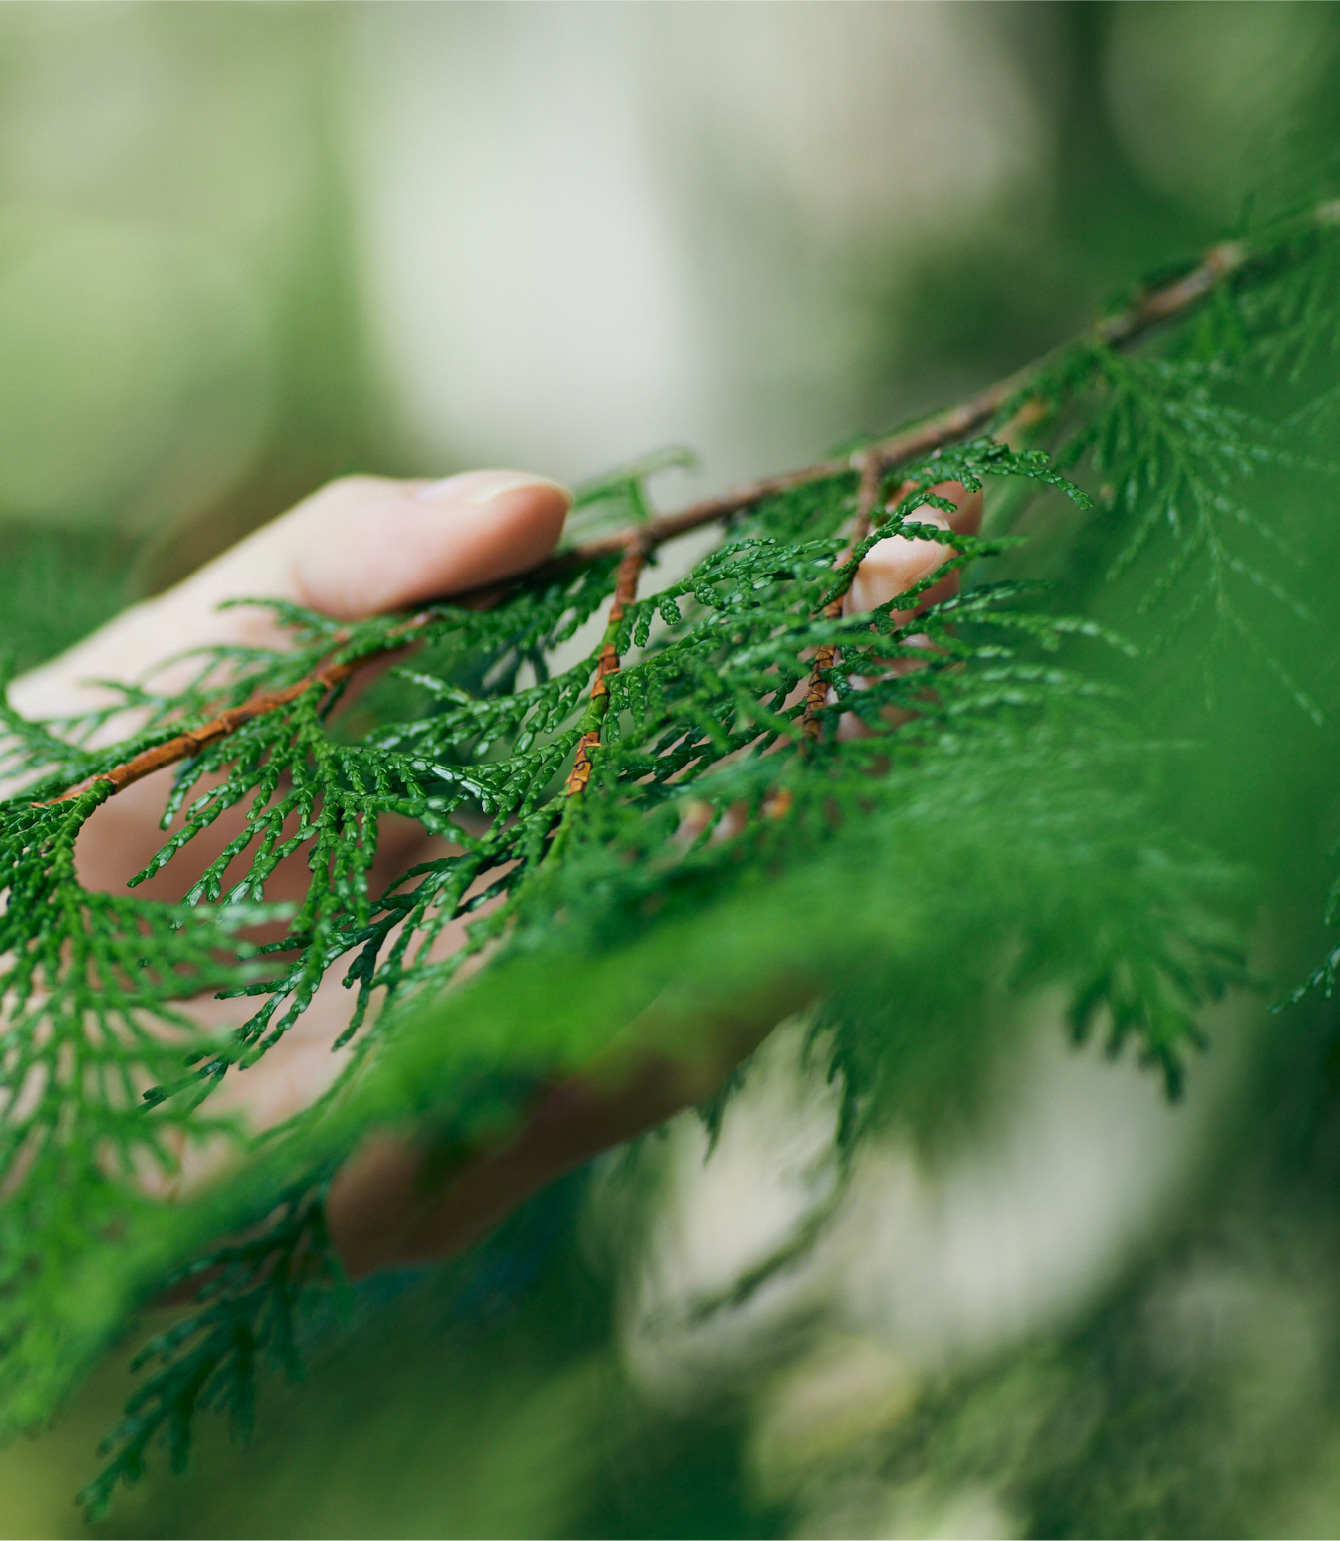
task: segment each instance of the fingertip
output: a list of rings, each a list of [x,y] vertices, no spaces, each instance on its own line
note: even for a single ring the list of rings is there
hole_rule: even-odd
[[[950,547],[935,541],[896,534],[877,542],[862,561],[844,601],[844,613],[857,614],[871,610],[913,587],[945,562],[952,553]],[[913,521],[948,530],[951,524],[939,510],[923,506],[911,516]]]
[[[295,583],[305,604],[339,618],[353,619],[468,590],[528,570],[544,560],[559,540],[573,495],[551,479],[510,471],[477,471],[433,483],[386,483],[370,485],[366,497],[348,499],[331,509],[315,538],[302,544],[295,556]]]
[[[975,535],[980,531],[983,512],[983,495],[981,489],[970,491],[962,484],[957,482],[947,482],[931,488],[933,493],[952,502],[956,511],[948,517],[948,527],[958,534]]]
[[[844,601],[844,613],[857,614],[874,609],[916,585],[951,558],[951,547],[934,541],[899,535],[889,537],[874,546],[863,561]],[[956,534],[974,536],[980,531],[984,503],[980,489],[971,491],[960,482],[944,482],[929,489],[932,494],[953,504],[952,514],[925,504],[909,516],[909,522],[933,525]],[[942,597],[940,584],[920,597],[919,609]],[[905,482],[896,496],[902,498],[912,486]]]

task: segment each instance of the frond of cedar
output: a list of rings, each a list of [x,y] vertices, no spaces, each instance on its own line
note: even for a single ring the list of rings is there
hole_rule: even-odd
[[[1091,616],[1058,614],[1017,582],[980,582],[906,626],[896,619],[931,580],[866,616],[843,617],[840,598],[873,543],[900,531],[943,542],[955,567],[996,559],[1010,542],[953,535],[917,520],[941,481],[1059,490],[1088,508],[1067,472],[1105,484],[1098,516],[1117,538],[1113,574],[1155,563],[1143,602],[1163,619],[1162,645],[1211,613],[1210,645],[1256,644],[1248,595],[1304,615],[1270,564],[1289,544],[1251,501],[1251,482],[1280,472],[1330,478],[1231,394],[1264,370],[1303,384],[1318,349],[1335,349],[1337,205],[1329,202],[1141,290],[1070,345],[948,410],[847,454],[666,515],[651,510],[642,467],[604,480],[586,502],[626,507],[628,527],[577,543],[531,574],[486,593],[347,626],[283,605],[292,649],[210,651],[182,691],[130,684],[113,709],[55,725],[6,716],[6,771],[36,779],[0,810],[6,1000],[0,1335],[10,1347],[0,1374],[6,1428],[39,1420],[142,1295],[192,1256],[216,1262],[201,1313],[160,1344],[91,1502],[138,1475],[154,1438],[181,1460],[196,1407],[229,1407],[245,1421],[257,1359],[290,1356],[301,1298],[329,1277],[319,1220],[321,1185],[367,1127],[424,1118],[466,1165],[485,1132],[522,1125],[533,1098],[640,1033],[628,1076],[650,1055],[678,1069],[683,1101],[701,1100],[791,1004],[823,1001],[824,1043],[846,1095],[845,1140],[878,1122],[920,1050],[905,1021],[949,1032],[1007,961],[1019,986],[1057,981],[1072,990],[1076,1034],[1105,1019],[1112,1049],[1131,1038],[1176,1090],[1199,1003],[1236,975],[1221,866],[1158,829],[1142,790],[1143,762],[1164,752],[1139,735],[1077,647],[1122,648]],[[142,1196],[144,1171],[174,1172],[185,1145],[221,1132],[206,1099],[223,1074],[264,1054],[301,1015],[332,967],[353,993],[354,1062],[334,1091],[251,1155],[229,1189],[173,1211]],[[136,882],[155,874],[227,809],[245,809],[244,828],[177,907],[84,892],[73,869],[73,839],[99,804],[145,775],[175,764],[163,847]],[[364,664],[415,648],[386,706],[362,734],[341,734],[330,719],[345,684]],[[378,893],[369,886],[381,815],[399,813],[451,844]],[[278,862],[302,851],[313,879],[281,942],[242,947]],[[724,539],[683,577],[640,593],[661,546],[709,523]],[[200,1037],[180,1002],[207,990],[257,1003],[236,1034]],[[1320,707],[1262,641],[1259,654],[1309,714]],[[604,619],[598,641],[555,674],[555,653]],[[124,711],[140,724],[126,743],[93,749]],[[466,943],[444,958],[434,946],[452,920],[467,920]],[[482,974],[444,994],[465,960],[489,950]],[[835,733],[843,713],[861,721],[859,737]],[[1325,423],[1321,397],[1297,409]]]

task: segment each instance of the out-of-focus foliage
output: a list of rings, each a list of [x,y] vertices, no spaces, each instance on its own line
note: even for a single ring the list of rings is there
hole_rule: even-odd
[[[0,18],[0,476],[0,515],[50,530],[112,527],[137,536],[152,580],[183,570],[328,477],[357,464],[370,446],[370,391],[347,204],[333,131],[338,28],[330,11],[275,7],[250,17],[230,6],[148,11],[117,3],[98,10],[14,6]]]

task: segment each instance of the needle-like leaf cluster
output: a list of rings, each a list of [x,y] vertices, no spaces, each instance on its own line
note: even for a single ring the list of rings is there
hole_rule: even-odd
[[[1279,574],[1298,546],[1257,490],[1285,476],[1334,487],[1325,457],[1300,446],[1298,427],[1328,420],[1316,369],[1336,350],[1337,230],[1312,215],[1282,228],[1134,349],[1098,330],[1028,375],[963,436],[904,458],[871,443],[811,476],[724,510],[720,543],[689,565],[657,541],[644,464],[595,484],[573,514],[579,536],[627,528],[623,549],[574,547],[493,595],[349,624],[280,604],[289,649],[218,648],[119,687],[111,706],[77,720],[31,723],[6,710],[3,770],[17,789],[0,808],[5,1102],[0,1131],[0,1329],[5,1427],[39,1420],[126,1316],[183,1266],[206,1278],[199,1312],[156,1340],[92,1504],[139,1475],[156,1438],[181,1465],[197,1407],[226,1408],[246,1422],[261,1360],[296,1366],[301,1310],[335,1275],[320,1216],[325,1184],[367,1129],[419,1120],[457,1152],[517,1124],[535,1090],[591,1061],[654,1000],[678,1000],[687,1020],[711,1020],[712,1002],[802,967],[823,999],[814,1038],[843,1089],[842,1141],[853,1143],[958,1071],[945,1045],[971,1041],[984,991],[1068,988],[1078,1038],[1100,1023],[1112,1053],[1131,1041],[1177,1091],[1202,1002],[1238,975],[1226,864],[1162,821],[1157,782],[1185,748],[1147,735],[1131,697],[1146,652],[1180,646],[1208,614],[1206,645],[1257,655],[1312,719],[1328,709],[1256,628],[1250,595],[1306,625],[1309,607]],[[1084,574],[1047,590],[998,573],[1009,538],[969,538],[925,519],[952,483],[1067,497],[1104,540],[1103,571],[1143,577],[1128,619],[1150,612],[1158,631],[1140,652],[1114,634]],[[263,1139],[214,1114],[213,1093],[269,1054],[333,982],[347,989],[346,1066],[330,1091]],[[174,761],[162,846],[123,895],[92,892],[79,879],[75,843],[131,763],[158,750]],[[949,547],[934,576],[868,613],[844,614],[839,602],[869,550],[896,534]],[[137,886],[208,843],[212,854],[176,904],[138,897]],[[196,1198],[176,1197],[193,1152],[233,1141],[231,1166]],[[1294,391],[1287,421],[1245,398],[1248,379],[1274,372]],[[239,1002],[229,1030],[201,1029],[188,1003],[211,994]],[[296,904],[275,905],[275,880],[298,861],[309,876]],[[349,681],[386,656],[394,670],[349,707]],[[924,591],[956,569],[963,592],[914,615]],[[611,606],[633,550],[648,562],[633,593]]]

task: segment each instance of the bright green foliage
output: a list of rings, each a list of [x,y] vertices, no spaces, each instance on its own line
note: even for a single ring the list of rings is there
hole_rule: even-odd
[[[1177,1091],[1201,1004],[1238,976],[1239,852],[1214,853],[1172,818],[1163,788],[1188,748],[1148,728],[1149,658],[1176,642],[1179,660],[1257,656],[1311,720],[1330,710],[1289,661],[1276,615],[1257,627],[1258,600],[1305,626],[1309,608],[1280,575],[1300,546],[1253,492],[1284,476],[1332,488],[1332,468],[1299,441],[1331,409],[1314,373],[1336,349],[1337,230],[1309,215],[1278,229],[1181,324],[1132,353],[1088,337],[1046,364],[974,439],[886,469],[870,534],[850,549],[859,478],[853,466],[766,498],[728,520],[721,542],[683,575],[645,589],[602,634],[617,558],[561,562],[516,582],[491,609],[433,604],[411,622],[418,648],[345,724],[332,716],[341,692],[318,681],[181,763],[147,879],[230,809],[246,822],[179,905],[85,892],[73,870],[73,840],[108,790],[98,775],[246,700],[393,647],[407,636],[404,615],[344,625],[281,605],[294,644],[286,653],[227,648],[200,657],[185,689],[129,684],[115,713],[38,726],[7,715],[7,772],[26,780],[0,811],[6,1003],[1,1326],[5,1427],[39,1420],[133,1308],[184,1266],[209,1277],[199,1313],[154,1342],[143,1357],[153,1373],[113,1437],[111,1466],[87,1494],[97,1508],[163,1437],[179,1467],[197,1407],[225,1408],[246,1424],[260,1360],[296,1367],[302,1309],[334,1279],[320,1218],[324,1184],[367,1128],[417,1120],[457,1151],[516,1121],[534,1087],[588,1062],[652,1000],[677,1002],[691,1055],[693,1022],[794,968],[825,993],[813,1040],[844,1087],[843,1141],[951,1096],[985,991],[1060,983],[1071,991],[1076,1036],[1100,1022],[1112,1053],[1130,1041]],[[236,1175],[176,1207],[151,1196],[189,1143],[220,1135],[208,1093],[280,1041],[333,968],[349,989],[352,1063],[330,1094],[262,1142],[239,1133]],[[999,574],[1002,558],[1026,574],[1034,542],[959,537],[917,520],[941,482],[959,481],[1022,513],[1010,490],[1070,498],[1092,534],[1050,590]],[[916,589],[864,616],[824,617],[871,545],[898,531],[944,542],[970,578],[962,594],[905,623]],[[591,488],[573,518],[579,532],[645,522],[652,461]],[[386,889],[370,883],[382,818],[410,818],[443,844]],[[248,946],[278,862],[301,854],[312,877],[279,942]],[[191,1025],[181,1001],[208,991],[248,998],[255,1010],[235,1034],[207,1036]],[[802,732],[803,697],[816,648],[837,647],[816,737]],[[564,786],[580,734],[599,727],[589,785],[573,797]],[[1269,372],[1289,383],[1288,421],[1243,398]],[[1027,400],[1045,453],[994,438]],[[590,688],[605,643],[623,660],[598,708]],[[1102,573],[1140,586],[1133,603],[1115,606]],[[1147,610],[1155,631],[1139,648],[1113,634],[1140,631]],[[468,921],[460,946],[440,945],[455,920]],[[61,803],[45,801],[91,777],[91,789]]]

